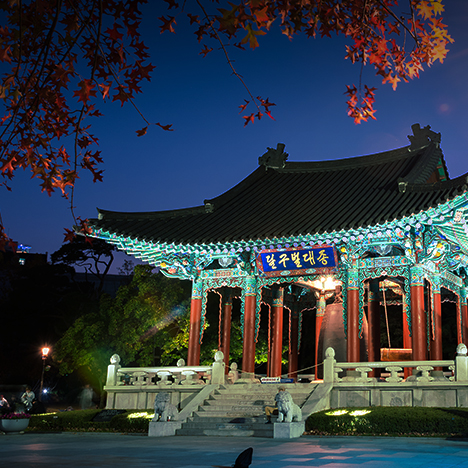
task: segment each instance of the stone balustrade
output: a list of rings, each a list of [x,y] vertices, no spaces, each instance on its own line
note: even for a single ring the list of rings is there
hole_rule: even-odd
[[[176,366],[154,367],[120,367],[120,357],[117,355],[113,355],[108,370],[106,384],[106,389],[120,386],[159,387],[165,387],[175,385],[195,385],[211,383],[212,384],[224,384],[224,372],[223,353],[219,350],[215,355],[215,360],[211,366],[186,366],[184,360],[180,359]]]
[[[324,382],[336,384],[354,382],[366,383],[373,382],[378,382],[376,378],[367,376],[373,369],[381,369],[386,371],[386,376],[378,380],[381,383],[396,384],[403,381],[402,373],[405,368],[413,369],[413,375],[406,379],[406,383],[414,382],[422,384],[430,383],[439,384],[444,381],[449,382],[468,382],[468,363],[467,348],[463,343],[457,346],[457,354],[454,360],[413,361],[377,362],[336,362],[333,348],[326,349],[324,364]],[[439,372],[441,368],[447,370],[444,372]]]
[[[459,344],[455,360],[425,361],[361,362],[336,362],[334,349],[328,348],[325,352],[323,385],[312,384],[311,391],[316,393],[311,396],[310,412],[329,407],[372,406],[390,406],[398,404],[415,406],[468,407],[468,366],[467,347],[463,344]],[[136,368],[120,366],[120,358],[116,355],[112,356],[108,371],[106,387],[107,397],[106,409],[153,409],[155,397],[161,391],[170,393],[170,403],[188,414],[199,404],[198,400],[225,383],[243,383],[242,379],[238,380],[237,366],[232,365],[230,373],[226,376],[223,352],[217,351],[212,366],[186,366],[184,360],[179,360],[177,366]],[[373,369],[381,369],[380,378],[368,376]],[[411,369],[413,374],[404,380],[404,369]],[[254,382],[248,380],[249,386]]]
[[[106,409],[153,409],[155,395],[161,391],[170,392],[171,403],[181,409],[185,407],[203,387],[221,385],[225,383],[225,373],[224,354],[219,351],[215,353],[214,361],[211,366],[186,366],[184,360],[180,359],[176,366],[146,367],[121,367],[119,355],[113,355],[108,370],[106,384],[104,389],[107,393]]]

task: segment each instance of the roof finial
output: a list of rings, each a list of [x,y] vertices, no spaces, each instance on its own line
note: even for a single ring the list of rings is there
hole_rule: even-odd
[[[261,156],[258,160],[259,165],[264,165],[266,169],[270,168],[275,169],[281,169],[285,167],[286,161],[289,155],[284,152],[285,144],[279,142],[276,149],[274,149],[267,147],[267,152]]]
[[[411,151],[422,148],[432,142],[439,146],[441,139],[441,134],[430,130],[431,127],[429,125],[425,127],[421,128],[419,123],[417,123],[412,125],[413,135],[408,135],[408,139],[410,140],[411,144],[409,149]]]

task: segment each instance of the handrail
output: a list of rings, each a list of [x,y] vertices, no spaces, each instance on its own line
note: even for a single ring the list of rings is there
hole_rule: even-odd
[[[165,367],[121,367],[118,369],[118,373],[133,372],[140,372],[142,371],[150,373],[155,373],[162,372],[166,371],[172,373],[181,373],[187,371],[202,372],[206,372],[212,369],[212,366],[169,366]]]
[[[375,369],[384,369],[390,372],[390,376],[385,378],[385,382],[394,384],[403,381],[399,374],[404,368],[415,368],[420,373],[413,378],[419,383],[435,381],[440,383],[429,373],[437,368],[448,368],[453,371],[453,375],[448,379],[455,382],[468,382],[468,350],[465,344],[460,343],[457,347],[455,360],[404,361],[354,362],[336,362],[335,357],[335,352],[333,348],[328,348],[325,353],[324,368],[324,382],[328,383],[339,382],[343,381],[347,383],[354,380],[358,382],[369,382],[376,379],[372,377],[368,377],[368,373]],[[353,369],[357,371],[357,375],[351,375],[341,378],[338,375],[346,369]]]
[[[159,386],[182,385],[204,384],[208,383],[215,384],[224,384],[225,376],[224,370],[225,366],[223,360],[225,355],[220,351],[215,352],[214,363],[210,366],[186,366],[184,360],[180,359],[176,366],[144,367],[120,367],[120,357],[115,354],[110,359],[111,363],[108,367],[106,386],[107,389],[118,386]]]
[[[425,366],[427,365],[435,367],[448,367],[456,364],[454,360],[444,360],[434,361],[400,361],[366,362],[338,362],[334,365],[337,367],[346,368],[366,367],[379,368],[384,368],[397,366],[402,367],[410,367]]]

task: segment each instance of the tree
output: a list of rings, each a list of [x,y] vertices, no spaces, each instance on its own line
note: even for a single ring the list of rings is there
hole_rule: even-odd
[[[188,343],[188,302],[190,287],[178,280],[170,279],[159,273],[152,273],[152,267],[145,265],[136,265],[131,284],[119,287],[115,300],[104,293],[101,298],[99,309],[79,317],[54,347],[54,359],[57,363],[62,374],[80,370],[90,378],[94,376],[99,380],[95,384],[103,385],[110,356],[117,352],[125,365],[137,365],[141,366],[160,365],[171,363],[184,356],[184,348]]]
[[[89,122],[92,117],[101,117],[99,102],[110,100],[135,105],[134,98],[141,90],[141,83],[150,79],[154,65],[149,62],[149,54],[140,35],[141,6],[145,0],[0,0],[4,24],[0,29],[0,60],[5,70],[0,82],[0,94],[4,108],[0,131],[0,164],[5,188],[19,168],[28,169],[41,183],[41,189],[49,194],[57,190],[69,198],[73,213],[73,194],[75,183],[81,171],[90,171],[95,182],[102,180],[101,155]],[[441,0],[309,0],[295,1],[273,0],[197,0],[193,2],[166,0],[167,13],[159,18],[161,33],[175,33],[179,24],[190,23],[200,44],[202,57],[212,52],[215,47],[222,50],[233,72],[244,84],[248,97],[240,107],[246,125],[265,115],[272,117],[271,108],[274,104],[267,98],[255,97],[234,66],[229,56],[229,48],[257,48],[263,36],[277,26],[289,38],[301,33],[311,37],[329,37],[333,34],[343,35],[349,39],[345,57],[355,63],[374,65],[376,73],[396,89],[398,82],[418,77],[424,66],[445,59],[448,43],[452,41],[440,16],[444,9]],[[375,87],[349,85],[347,89],[348,113],[357,123],[374,117]],[[146,125],[136,133],[143,137],[151,123],[140,113]],[[171,131],[171,124],[156,122],[155,126]],[[0,240],[6,243],[7,237],[0,226]],[[77,217],[77,221],[86,233],[86,222]]]
[[[91,275],[97,279],[98,285],[96,292],[98,296],[101,294],[106,276],[109,271],[114,259],[115,245],[107,244],[105,241],[98,239],[89,240],[82,236],[76,236],[51,255],[51,260],[53,264],[62,264],[84,268],[86,273]]]

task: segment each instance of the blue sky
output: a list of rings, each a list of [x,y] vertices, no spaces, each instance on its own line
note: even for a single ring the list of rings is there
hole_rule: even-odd
[[[267,117],[245,127],[237,109],[247,96],[242,86],[232,74],[221,51],[214,51],[203,58],[195,37],[186,24],[180,24],[176,34],[159,34],[160,1],[143,8],[142,32],[156,69],[136,103],[149,121],[173,124],[174,132],[164,132],[154,125],[144,137],[136,137],[136,130],[146,126],[131,106],[120,107],[119,103],[105,103],[102,107],[105,116],[93,122],[104,160],[104,182],[93,184],[90,176],[83,174],[77,185],[75,199],[76,213],[83,218],[97,216],[96,207],[119,211],[155,211],[195,206],[228,190],[257,168],[259,156],[279,142],[285,143],[290,161],[337,159],[373,153],[407,145],[412,123],[418,123],[442,134],[442,146],[451,178],[468,172],[466,150],[468,144],[468,2],[464,0],[446,0],[444,19],[455,42],[443,64],[437,63],[422,73],[420,79],[400,84],[395,92],[389,85],[381,85],[370,66],[364,69],[363,82],[378,87],[376,95],[377,120],[357,125],[346,114],[345,84],[358,84],[360,67],[344,60],[346,41],[342,38],[312,40],[299,36],[290,41],[278,32],[260,38],[260,47],[253,51],[233,52],[232,59],[253,92],[277,104],[272,109],[275,121]],[[53,252],[60,248],[65,229],[73,224],[67,202],[59,194],[49,197],[40,191],[39,182],[31,179],[28,173],[19,172],[11,184],[12,192],[2,190],[0,212],[8,235],[18,241],[30,245],[32,252]]]

